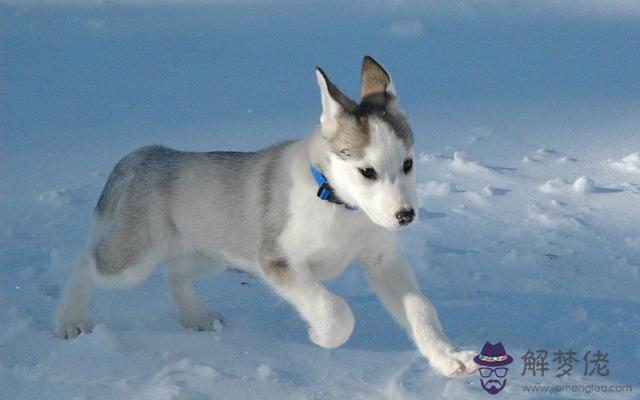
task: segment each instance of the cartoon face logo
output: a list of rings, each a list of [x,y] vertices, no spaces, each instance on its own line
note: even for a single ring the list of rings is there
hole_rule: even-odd
[[[501,391],[506,385],[507,381],[506,377],[509,370],[505,366],[513,362],[513,358],[507,354],[504,347],[501,342],[494,344],[486,342],[482,349],[480,354],[474,357],[474,362],[480,366],[479,371],[481,384],[482,388],[490,394],[494,395]]]

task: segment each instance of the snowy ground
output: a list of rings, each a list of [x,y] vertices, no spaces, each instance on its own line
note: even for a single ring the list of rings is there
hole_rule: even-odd
[[[378,302],[356,265],[328,286],[349,301],[358,320],[352,338],[341,348],[326,351],[308,342],[304,325],[291,308],[252,276],[231,272],[197,282],[197,290],[226,317],[227,325],[222,333],[193,332],[181,326],[162,280],[162,268],[134,291],[99,293],[92,307],[95,332],[67,342],[53,338],[50,328],[51,315],[73,261],[86,239],[92,209],[112,164],[134,147],[155,142],[190,150],[234,149],[250,150],[310,132],[317,120],[320,103],[311,68],[321,64],[338,85],[355,96],[360,58],[365,52],[377,56],[390,71],[415,129],[420,203],[420,222],[400,234],[400,243],[422,286],[438,308],[446,332],[458,345],[479,351],[485,341],[502,341],[514,359],[503,398],[638,398],[640,391],[640,188],[640,13],[633,3],[613,2],[607,8],[590,1],[577,10],[560,1],[555,8],[499,1],[485,7],[472,2],[440,8],[398,2],[376,5],[360,13],[358,2],[341,10],[289,4],[274,8],[249,3],[180,7],[149,2],[132,6],[119,2],[82,6],[0,4],[0,225],[0,399],[112,399],[342,398],[487,399],[477,377],[447,379],[436,375]],[[609,352],[609,377],[584,377],[579,363],[571,377],[555,378],[555,363],[544,377],[522,376],[522,356],[529,349]],[[533,395],[522,391],[522,384],[633,384],[633,393]]]

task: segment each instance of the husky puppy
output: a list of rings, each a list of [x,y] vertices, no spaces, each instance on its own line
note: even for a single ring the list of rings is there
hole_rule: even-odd
[[[412,131],[405,115],[400,109],[390,75],[371,57],[363,57],[361,96],[359,104],[342,94],[319,67],[316,72],[323,107],[319,126],[308,138],[279,144],[257,152],[181,152],[157,145],[141,148],[124,157],[113,169],[95,209],[92,232],[85,252],[79,257],[57,309],[54,331],[60,338],[72,338],[91,331],[88,308],[95,289],[129,288],[143,282],[161,260],[166,264],[166,283],[176,303],[181,323],[196,330],[216,330],[222,326],[222,316],[201,302],[190,281],[196,276],[221,272],[230,264],[263,278],[273,290],[293,305],[307,323],[310,340],[323,348],[334,348],[348,341],[354,327],[354,316],[348,304],[325,287],[321,281],[337,277],[353,260],[358,260],[377,295],[436,370],[448,376],[471,374],[475,369],[472,351],[458,351],[443,333],[435,308],[422,294],[410,268],[396,248],[395,232],[413,222],[416,214],[416,190]]]

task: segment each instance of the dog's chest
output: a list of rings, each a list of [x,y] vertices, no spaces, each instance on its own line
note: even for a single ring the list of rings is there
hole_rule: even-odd
[[[363,224],[352,221],[338,221],[317,223],[311,219],[305,224],[291,226],[282,238],[286,243],[284,247],[288,248],[291,255],[298,260],[306,263],[317,278],[322,280],[335,278],[360,254],[368,241],[366,228]]]
[[[320,280],[333,279],[342,273],[357,256],[357,252],[351,250],[354,249],[336,249],[326,248],[318,251],[309,257],[308,264],[315,277]]]

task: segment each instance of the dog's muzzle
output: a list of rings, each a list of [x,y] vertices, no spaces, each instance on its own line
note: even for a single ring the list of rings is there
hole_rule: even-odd
[[[405,209],[401,210],[395,214],[396,217],[400,225],[403,226],[410,224],[413,221],[415,217],[415,213],[414,209],[410,208],[412,209]]]

